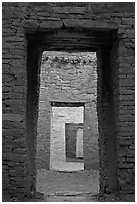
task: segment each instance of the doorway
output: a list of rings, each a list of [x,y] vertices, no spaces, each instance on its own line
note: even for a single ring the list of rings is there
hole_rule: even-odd
[[[50,144],[50,170],[67,171],[73,171],[84,170],[84,162],[79,162],[79,160],[77,159],[79,155],[76,155],[79,153],[80,155],[81,151],[80,151],[82,148],[82,155],[83,153],[83,135],[78,141],[77,127],[75,126],[79,125],[76,123],[82,123],[83,125],[83,116],[84,112],[83,111],[84,107],[60,107],[52,106],[51,117],[51,123]]]
[[[44,51],[42,57],[42,61],[40,77],[39,113],[38,122],[37,149],[36,159],[37,165],[37,190],[46,193],[46,190],[50,185],[48,181],[55,177],[54,184],[55,188],[48,190],[53,193],[58,192],[62,193],[67,191],[82,192],[86,193],[91,191],[87,188],[90,186],[94,192],[98,193],[99,187],[99,173],[98,133],[97,108],[96,106],[97,102],[97,60],[95,52],[68,52]],[[68,182],[68,187],[63,185]],[[87,182],[89,176],[91,180]],[[48,160],[45,156],[49,156]],[[47,182],[48,186],[45,186]],[[93,189],[93,183],[95,184]],[[42,181],[43,185],[40,184]],[[47,155],[47,150],[49,151]]]
[[[117,47],[115,42],[116,38],[116,33],[107,31],[95,31],[89,32],[68,30],[64,31],[60,30],[59,31],[47,34],[49,39],[54,39],[55,36],[61,40],[57,44],[52,40],[48,45],[44,34],[42,33],[28,34],[28,60],[27,69],[28,79],[27,77],[28,84],[27,107],[27,134],[26,139],[28,156],[29,160],[28,165],[28,190],[31,186],[36,187],[36,144],[38,144],[37,137],[38,104],[40,81],[40,61],[43,50],[47,49],[49,51],[54,50],[63,51],[70,53],[83,51],[88,52],[96,52],[97,56],[97,90],[96,94],[97,100],[95,104],[98,122],[99,136],[98,144],[99,150],[100,181],[100,191],[106,192],[107,191],[114,191],[118,188],[117,179],[116,144],[115,146],[116,138],[116,115],[117,105],[118,87],[114,76],[117,76],[115,60]],[[93,159],[91,159],[92,154],[88,151],[91,150],[92,142],[89,142],[89,139],[92,127],[91,126],[95,120],[88,114],[93,110],[91,107],[89,98],[87,96],[88,104],[83,100],[83,96],[79,97],[77,101],[75,97],[79,95],[75,88],[75,84],[71,83],[72,87],[74,87],[73,102],[82,102],[85,103],[85,118],[86,128],[83,134],[84,139],[83,143],[85,147],[87,146],[84,151],[84,163],[85,169],[89,170],[91,167]],[[46,148],[43,148],[46,153],[44,156],[44,161],[45,169],[50,167],[50,137],[47,138],[49,139],[42,143],[47,144]],[[62,101],[58,100],[57,91],[57,89],[53,95],[53,99],[48,101],[70,102],[68,95],[66,100],[66,94],[69,89],[67,86],[63,89]],[[49,116],[51,111],[50,103],[44,103],[43,105],[49,110],[48,112]],[[81,85],[80,91],[87,91],[90,95],[91,87],[82,89],[83,85]],[[62,35],[66,38],[72,34],[71,39],[69,39],[64,43],[64,38]],[[48,116],[46,121],[50,130],[50,121]],[[58,83],[58,91],[62,88],[60,83]],[[73,78],[71,70],[69,70],[68,74]],[[50,76],[54,79],[54,73],[50,72]],[[86,83],[80,79],[79,79],[79,82]],[[46,134],[50,135],[48,129]],[[75,69],[75,73],[77,73],[78,69]],[[92,35],[93,39],[88,36]],[[76,40],[74,43],[72,38]],[[80,44],[78,39],[81,39]],[[56,79],[59,79],[56,74]],[[55,61],[52,65],[56,63],[56,59]],[[84,74],[87,74],[86,70]],[[95,97],[93,96],[93,102]],[[59,65],[58,69],[60,69]]]

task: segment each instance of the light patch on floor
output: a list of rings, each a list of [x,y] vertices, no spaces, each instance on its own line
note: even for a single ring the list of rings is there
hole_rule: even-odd
[[[51,196],[52,195],[72,195],[72,196],[80,194],[90,194],[94,195],[99,193],[99,172],[98,170],[80,171],[70,173],[68,172],[62,172],[46,170],[42,169],[44,170],[38,170],[37,173],[37,190],[45,195]]]

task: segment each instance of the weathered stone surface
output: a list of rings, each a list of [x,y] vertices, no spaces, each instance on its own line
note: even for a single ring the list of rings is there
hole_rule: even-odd
[[[15,114],[3,114],[3,120],[16,121],[23,121],[24,120],[24,116],[23,115]]]
[[[55,29],[63,27],[62,26],[62,22],[60,21],[49,21],[48,19],[48,21],[40,23],[40,29],[49,28],[54,28]]]
[[[25,24],[25,28],[32,29],[33,29],[37,30],[39,25],[40,24],[36,21],[38,20],[27,20]]]
[[[57,6],[53,8],[54,12],[61,13],[69,13],[80,14],[78,13],[82,14],[83,13],[84,14],[86,12],[87,8],[85,7],[73,7],[69,6],[59,7]]]
[[[86,19],[88,20],[71,19],[64,19],[63,21],[65,26],[68,27],[77,27],[84,28],[99,29],[97,28],[102,29],[107,29],[111,30],[119,28],[118,27],[116,23],[112,23],[111,21],[111,23],[108,21],[104,21],[104,22],[96,20],[92,20]]]

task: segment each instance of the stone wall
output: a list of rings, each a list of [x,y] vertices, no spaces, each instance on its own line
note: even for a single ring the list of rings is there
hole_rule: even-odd
[[[35,191],[36,174],[35,169],[36,131],[38,103],[39,83],[39,75],[40,65],[39,61],[42,51],[46,50],[93,51],[97,51],[98,61],[98,91],[97,106],[99,122],[100,176],[100,191],[103,195],[106,192],[119,191],[121,194],[134,193],[134,120],[134,78],[135,64],[134,60],[135,48],[135,39],[134,30],[135,24],[135,4],[132,2],[55,2],[4,2],[2,5],[2,37],[3,59],[2,61],[3,67],[2,71],[3,75],[3,126],[3,191],[16,196],[20,196],[29,195],[31,191]],[[108,145],[113,146],[114,148],[107,149]],[[110,170],[112,165],[115,173]],[[90,117],[85,120],[90,122]],[[110,135],[113,140],[108,140]],[[113,159],[108,156],[113,154]],[[110,122],[107,118],[111,118]],[[109,127],[112,127],[111,132]]]
[[[85,155],[85,168],[90,169],[94,167],[92,161],[93,159],[97,161],[96,156],[98,159],[98,131],[97,114],[96,107],[97,85],[97,75],[96,68],[97,70],[96,59],[96,53],[92,53],[88,52],[86,53],[82,53],[54,52],[48,51],[43,53],[42,60],[41,72],[40,77],[40,84],[39,107],[38,129],[37,146],[37,168],[44,168],[49,169],[49,161],[50,153],[46,151],[50,148],[50,136],[51,134],[50,129],[51,117],[52,113],[49,113],[51,109],[51,102],[68,102],[72,103],[79,102],[84,104],[85,108],[83,115],[80,117],[84,117],[86,111],[88,106],[89,116],[94,122],[91,123],[92,130],[88,134],[86,133],[84,139],[91,141],[93,147],[90,146],[85,142],[84,148],[87,153]],[[79,115],[77,118],[77,111],[75,116],[74,114],[75,123],[79,119]],[[86,132],[88,127],[84,120],[85,128]],[[94,157],[91,160],[90,154]],[[75,110],[79,107],[73,108]]]

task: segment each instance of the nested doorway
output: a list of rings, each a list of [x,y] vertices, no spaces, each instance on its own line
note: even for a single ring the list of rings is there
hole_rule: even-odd
[[[83,157],[83,133],[82,135],[78,134],[78,128],[77,126],[84,123],[83,119],[84,113],[84,107],[81,106],[77,107],[74,106],[72,107],[69,106],[61,107],[52,106],[51,117],[51,122],[50,143],[50,170],[67,171],[73,171],[84,170],[84,160],[80,160],[77,158],[81,156],[82,153],[82,159]],[[72,104],[70,105],[76,105],[74,104],[76,103]],[[60,105],[62,104],[61,102]]]
[[[27,54],[28,52],[27,69],[27,80],[28,84],[27,97],[27,133],[26,138],[28,158],[28,164],[27,187],[29,189],[36,186],[36,152],[37,130],[38,108],[39,95],[40,79],[40,63],[43,50],[54,50],[59,51],[63,50],[71,52],[76,51],[91,51],[97,53],[97,73],[98,77],[97,86],[97,109],[99,132],[99,141],[98,145],[99,149],[100,183],[100,190],[104,192],[109,190],[113,191],[118,188],[117,180],[116,149],[116,122],[117,100],[118,94],[117,71],[116,57],[117,49],[116,35],[116,31],[103,30],[103,31],[96,30],[79,31],[68,30],[64,31],[61,30],[54,32],[54,30],[49,33],[44,34],[44,32],[31,34],[27,34],[28,43],[28,47]],[[49,145],[46,149],[46,155],[45,155],[47,164],[49,164],[50,159],[49,154],[50,144],[48,140]],[[91,122],[91,119],[92,118],[88,117],[87,122],[90,126]],[[85,166],[90,163],[86,159],[84,162]],[[45,105],[51,110],[49,104]],[[90,127],[86,133],[87,135],[90,131]],[[56,42],[57,37],[60,41]],[[87,158],[91,157],[90,153]],[[90,143],[86,142],[90,147]],[[64,38],[67,39],[64,43]],[[48,42],[46,39],[48,35]],[[86,110],[89,112],[89,109]],[[90,91],[91,89],[87,90]]]
[[[99,187],[99,171],[98,166],[99,166],[98,143],[98,132],[97,109],[96,105],[97,103],[97,61],[95,52],[58,52],[47,51],[43,53],[40,77],[39,113],[38,122],[37,149],[37,190],[46,193],[46,191],[52,191],[52,193],[58,192],[62,193],[66,191],[82,192],[87,193],[90,186],[94,192],[98,193]],[[51,182],[52,177],[55,177],[53,189],[49,187],[49,179]],[[46,156],[50,156],[47,161]],[[63,184],[65,183],[69,184],[66,186]],[[87,181],[90,176],[91,180]],[[47,154],[47,149],[49,150],[48,155]],[[59,175],[61,179],[58,179]]]

